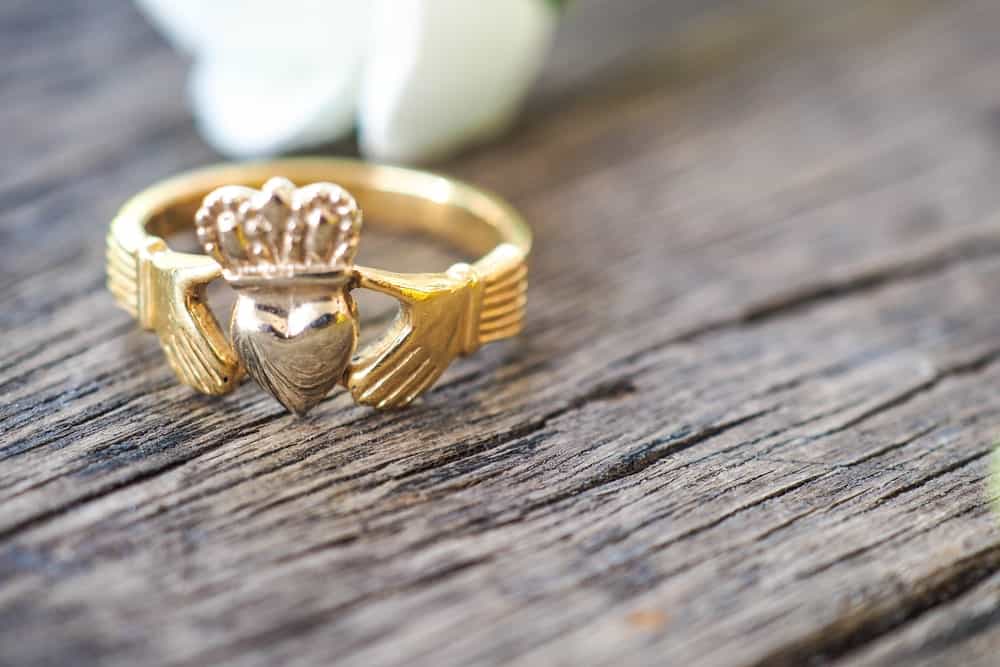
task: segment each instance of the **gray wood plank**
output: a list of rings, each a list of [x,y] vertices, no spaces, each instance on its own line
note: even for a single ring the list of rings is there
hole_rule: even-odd
[[[52,5],[18,2],[0,8],[0,55],[8,63],[0,121],[8,136],[0,183],[0,397],[0,664],[624,664],[773,665],[988,664],[1000,651],[996,627],[1000,531],[985,488],[1000,425],[1000,318],[995,296],[1000,277],[998,7],[994,2],[736,3],[579,2],[563,27],[548,70],[515,133],[436,168],[493,188],[523,209],[537,230],[527,330],[521,341],[488,348],[449,371],[438,389],[410,411],[375,414],[337,393],[300,421],[249,384],[222,400],[198,397],[176,384],[153,339],[137,330],[102,289],[104,225],[123,198],[160,177],[215,158],[195,135],[181,96],[184,67],[123,0]],[[382,241],[368,251],[392,261],[393,245]]]

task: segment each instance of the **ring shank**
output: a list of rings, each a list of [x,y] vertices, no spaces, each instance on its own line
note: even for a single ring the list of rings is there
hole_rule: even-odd
[[[446,242],[464,252],[477,256],[484,255],[500,244],[511,244],[525,257],[530,250],[531,236],[529,228],[517,212],[499,198],[471,186],[434,174],[402,168],[371,164],[349,159],[300,158],[276,161],[207,167],[167,180],[142,192],[125,204],[115,221],[119,239],[129,252],[134,252],[152,237],[164,237],[193,225],[194,212],[205,195],[218,187],[235,184],[258,188],[271,177],[280,175],[298,184],[326,181],[340,185],[352,193],[365,215],[365,222],[391,231],[423,233]]]

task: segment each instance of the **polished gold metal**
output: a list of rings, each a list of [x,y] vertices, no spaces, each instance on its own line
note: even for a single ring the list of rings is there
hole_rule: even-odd
[[[218,395],[234,390],[245,371],[291,411],[303,415],[338,383],[348,388],[356,402],[382,408],[405,406],[431,387],[455,358],[475,352],[481,345],[519,334],[523,323],[530,231],[515,211],[500,200],[470,186],[428,173],[338,159],[299,159],[208,168],[172,179],[137,195],[118,212],[108,236],[108,285],[117,302],[147,329],[157,332],[168,361],[181,381],[201,392]],[[469,253],[487,253],[472,264],[459,263],[442,273],[403,274],[353,265],[364,217],[395,230],[424,232],[450,242]],[[379,339],[355,355],[359,329],[353,289],[370,289],[393,297],[401,304],[398,318]],[[237,291],[228,340],[206,303],[207,284],[222,276]],[[193,222],[206,255],[175,252],[168,247],[163,237]]]
[[[303,414],[321,400],[342,377],[355,350],[359,333],[356,308],[349,292],[353,277],[353,262],[361,227],[361,212],[352,196],[337,185],[322,182],[297,189],[288,179],[272,178],[259,190],[231,185],[216,189],[205,198],[195,217],[198,237],[204,249],[222,266],[222,275],[238,291],[229,333],[237,354],[250,376],[292,411]]]

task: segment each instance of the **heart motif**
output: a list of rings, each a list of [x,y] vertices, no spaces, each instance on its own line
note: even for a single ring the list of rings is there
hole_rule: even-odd
[[[245,291],[239,294],[233,314],[231,331],[234,347],[251,377],[290,410],[301,416],[325,397],[342,378],[357,344],[358,328],[354,303],[349,294],[342,290],[329,293],[295,291],[278,289]]]
[[[352,196],[335,184],[319,183],[296,189],[288,180],[278,178],[268,181],[260,191],[240,186],[221,187],[208,195],[196,215],[197,236],[205,249],[222,265],[224,278],[239,292],[230,325],[234,348],[250,376],[291,411],[303,415],[341,381],[356,347],[358,335],[357,311],[350,293],[354,257],[361,225],[361,212]]]

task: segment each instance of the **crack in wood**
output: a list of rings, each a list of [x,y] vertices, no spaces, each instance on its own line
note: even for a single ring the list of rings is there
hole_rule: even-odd
[[[733,316],[712,320],[625,355],[609,364],[613,368],[630,365],[653,353],[674,345],[694,342],[706,336],[751,325],[756,325],[795,314],[805,309],[815,307],[830,301],[851,297],[894,284],[947,271],[961,264],[992,258],[1000,253],[1000,227],[985,234],[981,232],[916,256],[903,258],[894,262],[859,272],[838,280],[833,279],[817,283],[746,306]]]
[[[817,630],[750,663],[747,667],[798,667],[804,663],[826,662],[833,663],[846,659],[858,650],[891,632],[911,623],[936,607],[954,600],[968,592],[1000,570],[1000,543],[960,559],[919,582],[904,594],[898,604],[886,602],[853,610],[835,622]]]
[[[463,559],[431,572],[401,583],[383,587],[376,592],[365,594],[339,604],[319,609],[310,613],[299,615],[276,625],[263,633],[258,633],[253,636],[240,639],[235,642],[214,647],[175,664],[205,665],[217,663],[221,658],[239,650],[253,650],[262,643],[279,640],[284,641],[295,638],[328,624],[336,617],[343,614],[365,602],[390,597],[407,591],[420,589],[446,580],[492,560],[492,555],[483,557]]]
[[[7,527],[0,530],[0,542],[14,538],[17,534],[37,527],[47,522],[120,491],[142,483],[174,470],[209,452],[224,446],[229,438],[237,439],[277,417],[282,416],[282,412],[275,412],[238,428],[234,431],[223,435],[218,442],[172,460],[164,465],[149,469],[99,488],[73,499],[68,503],[47,509],[13,523]]]
[[[600,487],[639,473],[667,457],[681,452],[722,434],[729,430],[746,424],[773,412],[773,409],[765,409],[696,432],[681,438],[658,438],[645,445],[641,449],[624,456],[612,466],[606,469],[599,475],[536,503],[529,504],[518,513],[522,518],[534,512],[560,503]]]

